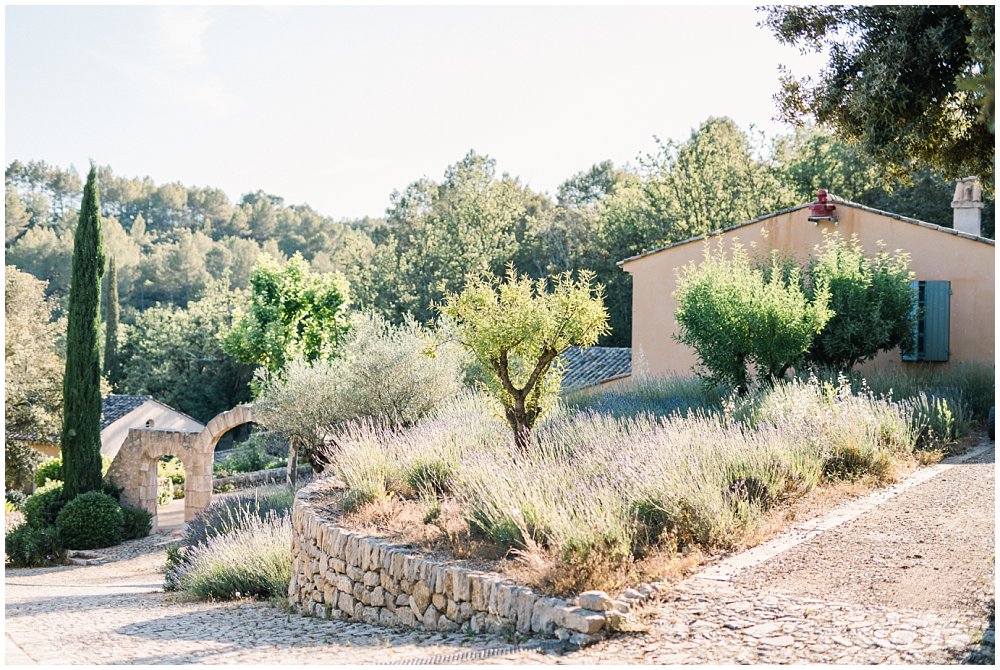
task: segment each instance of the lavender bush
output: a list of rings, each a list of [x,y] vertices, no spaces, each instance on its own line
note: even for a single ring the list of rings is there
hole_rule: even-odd
[[[809,491],[823,480],[869,476],[877,480],[892,479],[894,463],[913,449],[916,436],[911,408],[867,392],[854,393],[848,383],[832,384],[813,379],[777,385],[742,399],[728,399],[711,411],[690,406],[681,411],[640,413],[629,417],[618,411],[605,411],[600,398],[557,411],[535,430],[533,448],[522,454],[512,448],[507,429],[487,399],[474,395],[463,396],[412,429],[392,430],[370,423],[354,423],[339,435],[330,465],[350,487],[355,505],[394,494],[413,495],[415,487],[419,473],[438,472],[437,494],[452,495],[462,504],[471,527],[503,547],[542,546],[573,562],[596,552],[612,559],[630,560],[656,547],[687,545],[722,547],[733,545],[760,524],[771,506]],[[646,397],[668,397],[668,389],[696,392],[677,381],[646,386]]]
[[[274,571],[279,552],[283,554],[287,573],[291,559],[290,531],[285,528],[289,523],[294,491],[285,487],[273,490],[256,490],[252,493],[218,499],[188,522],[180,543],[168,548],[164,586],[165,591],[185,591],[197,597],[217,599],[260,596],[274,592],[274,579],[285,573]],[[259,542],[248,537],[259,530],[261,534]],[[281,533],[288,534],[282,545]],[[287,589],[288,578],[286,573],[284,584]],[[232,562],[227,571],[226,560]]]
[[[186,524],[180,544],[190,547],[207,542],[213,538],[240,529],[250,527],[254,523],[273,514],[281,518],[289,516],[295,492],[285,486],[272,490],[255,490],[249,493],[218,498]]]
[[[263,518],[246,516],[246,524],[199,544],[189,547],[183,561],[177,562],[168,572],[168,580],[178,589],[200,599],[223,600],[242,598],[268,598],[286,595],[290,579],[291,561],[291,521],[287,515],[281,516],[271,509]]]

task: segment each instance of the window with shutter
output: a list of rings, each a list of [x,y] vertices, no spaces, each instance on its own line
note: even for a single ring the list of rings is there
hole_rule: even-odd
[[[913,351],[903,355],[903,361],[920,361],[939,362],[949,360],[950,330],[950,302],[951,290],[949,281],[913,281],[912,286],[915,296],[915,307],[916,313],[914,337],[915,346]]]

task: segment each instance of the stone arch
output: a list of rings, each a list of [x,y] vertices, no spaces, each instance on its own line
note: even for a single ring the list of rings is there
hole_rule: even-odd
[[[221,436],[234,427],[255,421],[251,405],[241,405],[215,416],[201,432],[191,432],[150,428],[134,428],[130,430],[107,473],[107,478],[122,488],[122,503],[145,509],[154,515],[154,529],[157,510],[157,486],[156,463],[164,455],[174,455],[183,463],[185,470],[185,521],[189,521],[211,502],[213,473],[214,448]]]

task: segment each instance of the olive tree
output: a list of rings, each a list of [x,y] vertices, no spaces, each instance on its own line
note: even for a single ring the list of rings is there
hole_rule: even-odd
[[[891,254],[880,247],[876,254],[868,257],[855,235],[846,241],[838,234],[830,234],[817,246],[808,266],[808,291],[817,286],[828,287],[833,315],[813,343],[808,354],[809,360],[819,365],[845,370],[872,358],[880,351],[888,351],[898,347],[907,350],[913,346],[914,297],[911,287],[912,274],[908,268],[909,255],[899,250]]]
[[[593,273],[581,270],[575,280],[570,272],[553,276],[551,281],[520,276],[510,264],[503,279],[487,273],[469,277],[461,293],[448,295],[440,312],[454,321],[457,339],[490,371],[486,390],[502,404],[505,417],[513,432],[516,448],[524,453],[529,447],[532,426],[549,407],[558,392],[561,377],[557,357],[571,346],[591,346],[608,331],[608,314],[603,302],[603,286],[593,284]]]
[[[755,368],[757,381],[771,381],[783,378],[789,369],[805,362],[807,352],[816,336],[832,316],[829,306],[829,291],[825,285],[817,284],[809,297],[803,289],[799,269],[773,254],[767,264],[756,263],[741,245],[735,243],[728,259],[723,250],[708,248],[701,263],[690,263],[679,270],[675,295],[679,306],[675,314],[679,327],[675,339],[693,348],[700,362],[699,375],[711,382],[730,384],[740,393],[746,392],[752,379],[750,368]]]
[[[354,316],[339,357],[308,362],[301,358],[290,360],[280,376],[262,369],[258,373],[258,396],[255,403],[256,416],[262,424],[287,436],[290,444],[289,471],[290,481],[294,481],[294,466],[299,452],[305,455],[317,471],[326,463],[322,450],[336,425],[357,418],[368,418],[394,427],[411,425],[460,392],[466,352],[453,342],[438,342],[439,337],[409,317],[400,325],[393,325],[377,314],[366,312]]]

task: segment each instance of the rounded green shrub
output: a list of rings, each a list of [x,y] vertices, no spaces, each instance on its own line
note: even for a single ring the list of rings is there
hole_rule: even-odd
[[[5,534],[5,545],[6,563],[12,567],[31,567],[48,565],[59,561],[63,553],[63,548],[56,528],[49,526],[38,526],[24,522]]]
[[[47,480],[58,481],[63,481],[62,459],[58,457],[45,460],[38,468],[35,473],[34,478],[36,487],[41,487],[45,485]]]
[[[101,492],[93,491],[81,494],[68,502],[56,518],[56,526],[66,547],[72,549],[90,549],[110,546],[120,543],[123,537],[124,521],[122,509],[115,499]]]
[[[57,516],[66,503],[63,493],[63,483],[59,481],[54,481],[36,490],[24,503],[24,513],[28,523],[40,527],[54,525]]]
[[[152,515],[144,509],[128,506],[122,506],[123,526],[123,539],[128,540],[139,539],[147,536],[152,528]]]

